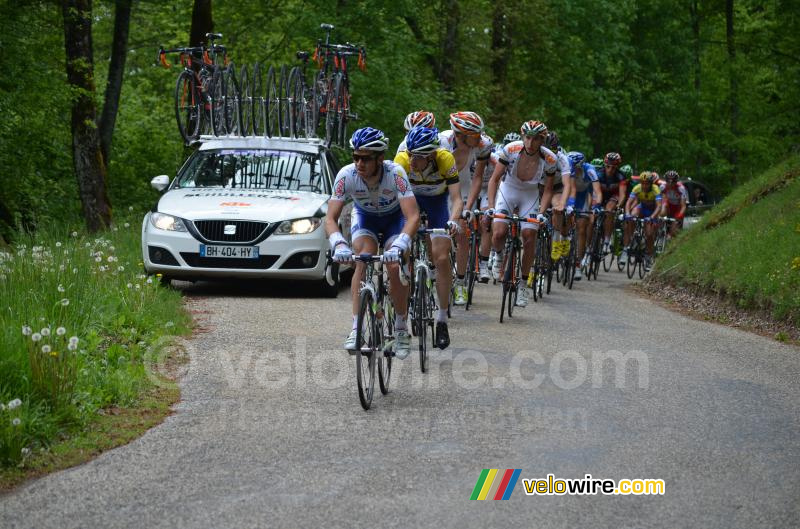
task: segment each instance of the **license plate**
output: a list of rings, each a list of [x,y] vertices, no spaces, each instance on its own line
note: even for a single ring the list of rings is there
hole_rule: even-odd
[[[200,244],[200,256],[210,258],[228,258],[251,259],[259,259],[259,246],[230,246],[204,245]]]

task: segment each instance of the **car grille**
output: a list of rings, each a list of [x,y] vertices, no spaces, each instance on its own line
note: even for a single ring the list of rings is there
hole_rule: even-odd
[[[197,253],[181,252],[181,256],[186,263],[192,267],[231,269],[268,269],[277,261],[280,256],[276,255],[262,255],[257,259],[219,258],[212,258],[202,257]]]
[[[269,227],[269,223],[265,222],[234,220],[197,220],[193,222],[200,235],[207,240],[212,242],[243,243],[252,242],[258,239],[261,234]],[[225,234],[225,226],[235,226],[235,234]]]

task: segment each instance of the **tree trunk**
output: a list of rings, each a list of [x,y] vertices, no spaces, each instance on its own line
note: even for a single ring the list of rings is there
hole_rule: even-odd
[[[194,4],[192,14],[192,19],[190,35],[190,46],[198,46],[206,44],[206,33],[213,32],[212,5],[212,0],[194,0]]]
[[[732,185],[736,186],[737,176],[738,150],[736,145],[738,138],[738,116],[739,112],[738,97],[738,83],[736,63],[736,50],[734,38],[734,0],[726,0],[726,32],[729,61],[730,101],[730,128],[733,139],[729,156],[729,160],[732,166]]]
[[[73,160],[84,216],[88,230],[92,232],[109,226],[111,221],[111,208],[106,186],[106,168],[100,145],[100,140],[96,123],[95,86],[93,76],[93,62],[91,26],[92,20],[92,7],[91,0],[62,0],[62,8],[64,23],[67,79],[73,94],[71,117]]]
[[[126,55],[130,21],[132,0],[117,0],[115,6],[115,21],[111,55],[103,108],[99,124],[99,130],[103,157],[107,164],[110,159],[111,146],[114,128],[119,106],[119,100],[122,86]]]
[[[507,81],[508,63],[511,45],[511,19],[506,13],[506,3],[500,0],[494,6],[492,25],[492,33],[491,48],[492,52],[491,69],[493,77],[493,93],[492,102],[493,116],[502,123],[508,123],[509,119],[506,101],[508,91],[506,87]]]
[[[438,77],[443,86],[448,101],[452,100],[455,80],[455,66],[457,58],[458,45],[457,40],[457,33],[459,18],[458,0],[445,0],[443,10],[446,18],[445,25],[445,33],[442,45],[442,54],[438,73]]]
[[[693,39],[693,66],[694,96],[693,101],[694,109],[693,113],[694,117],[694,125],[695,133],[698,139],[702,139],[703,135],[702,126],[703,121],[701,111],[701,46],[699,0],[692,0],[690,7],[691,22]],[[701,178],[702,164],[702,155],[698,151],[695,156],[695,171],[694,178]]]

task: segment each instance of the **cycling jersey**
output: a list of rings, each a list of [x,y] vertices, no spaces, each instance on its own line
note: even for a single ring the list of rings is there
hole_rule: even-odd
[[[492,151],[493,141],[489,136],[481,133],[481,140],[478,146],[471,149],[464,165],[458,172],[461,185],[461,193],[464,200],[468,198],[469,192],[471,188],[472,178],[474,167],[477,161],[486,160],[490,157]],[[439,140],[441,147],[452,153],[456,151],[457,143],[455,133],[451,130],[447,130],[439,133]]]
[[[538,194],[538,185],[545,183],[545,175],[551,175],[555,173],[557,168],[557,159],[555,154],[548,149],[542,146],[538,155],[538,162],[534,170],[534,175],[525,175],[530,177],[523,180],[518,173],[519,163],[520,158],[524,150],[524,145],[522,141],[516,141],[510,143],[503,147],[499,155],[498,162],[506,166],[505,178],[502,185],[524,191],[536,192]]]
[[[659,187],[651,184],[650,191],[645,191],[640,183],[635,186],[628,197],[636,197],[643,210],[649,210],[651,215],[657,205],[662,199],[661,191]]]
[[[349,164],[343,167],[338,173],[333,186],[334,191],[330,200],[344,201],[349,197],[353,197],[355,209],[372,216],[380,216],[389,215],[400,211],[400,205],[399,200],[403,198],[413,198],[412,188],[404,170],[400,165],[390,161],[384,161],[382,178],[374,189],[370,189],[364,181],[357,173],[355,164]]]
[[[585,162],[581,164],[582,173],[581,177],[577,177],[577,168],[574,164],[570,163],[570,175],[575,184],[577,194],[578,193],[583,193],[588,191],[591,186],[592,182],[596,182],[599,181],[597,173],[596,173],[593,165]]]
[[[405,151],[399,152],[395,158],[395,163],[399,164],[406,172],[412,187],[415,196],[438,196],[446,194],[448,186],[459,182],[459,176],[455,166],[455,160],[452,154],[446,150],[441,148],[436,150],[435,156],[421,173],[414,172],[411,166],[409,153]]]
[[[557,160],[557,166],[554,178],[554,193],[560,193],[563,189],[564,179],[569,177],[571,173],[571,165],[566,152],[560,145],[555,153]]]
[[[682,183],[678,182],[676,185],[671,187],[667,184],[661,186],[661,194],[668,204],[672,206],[680,206],[682,198],[686,200],[687,204],[689,200],[688,193],[685,187]]]

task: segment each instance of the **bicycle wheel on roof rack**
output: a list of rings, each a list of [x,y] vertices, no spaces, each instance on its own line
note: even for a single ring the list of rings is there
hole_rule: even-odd
[[[323,110],[325,102],[325,77],[323,71],[319,71],[315,76],[312,84],[311,91],[309,108],[310,112],[310,123],[307,125],[310,131],[310,136],[317,138],[320,121],[323,114]]]
[[[247,65],[243,65],[239,74],[239,80],[240,100],[239,105],[241,118],[240,129],[240,134],[246,136],[252,134],[252,111],[254,98],[251,81],[248,70]]]
[[[193,73],[185,69],[178,77],[175,90],[175,104],[176,118],[179,132],[187,145],[198,138],[201,121],[201,109],[200,92],[197,87],[195,78]]]
[[[211,98],[210,103],[211,129],[212,133],[217,136],[226,134],[224,111],[225,102],[224,91],[224,71],[221,67],[214,71],[210,87]]]
[[[326,102],[325,143],[329,146],[333,143],[338,143],[338,123],[340,100],[340,84],[338,75],[330,80],[328,95]]]
[[[232,61],[224,70],[224,117],[226,133],[233,135],[242,135],[241,126],[242,121],[241,108],[241,94],[239,82],[236,76],[236,70]]]
[[[256,63],[254,67],[250,85],[251,99],[251,117],[252,121],[251,128],[253,135],[258,136],[266,133],[266,115],[264,101],[265,80],[264,78],[265,74],[260,64]]]
[[[274,67],[270,66],[266,76],[265,93],[265,135],[272,137],[280,134],[280,121],[279,116],[280,114],[278,90],[278,80]]]
[[[338,117],[337,130],[338,144],[344,148],[347,141],[347,126],[349,118],[350,106],[350,102],[349,85],[347,77],[343,74],[339,74],[339,90],[340,94],[337,100],[339,104],[338,109]]]
[[[289,103],[288,107],[289,111],[290,134],[292,138],[305,137],[305,117],[303,108],[305,99],[304,90],[304,83],[302,77],[302,71],[300,67],[295,67],[290,71],[288,88],[289,94]]]
[[[290,101],[291,92],[289,86],[289,70],[284,64],[280,70],[278,89],[278,108],[279,136],[283,137],[287,137],[291,136]]]

